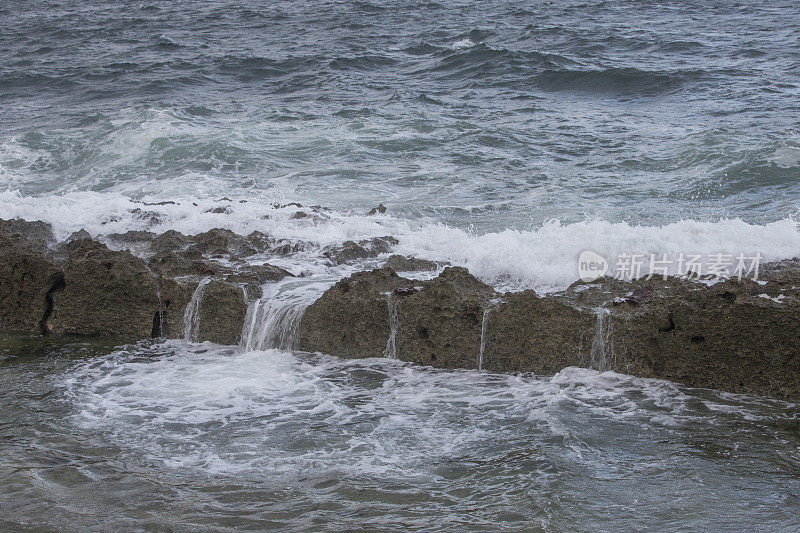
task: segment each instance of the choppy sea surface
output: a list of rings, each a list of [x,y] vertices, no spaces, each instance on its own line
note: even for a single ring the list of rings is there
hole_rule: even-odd
[[[623,253],[761,254],[765,261],[800,256],[800,13],[790,1],[549,2],[387,1],[324,2],[122,1],[0,2],[0,218],[47,220],[61,239],[82,228],[99,237],[134,229],[196,233],[220,226],[245,234],[255,230],[303,244],[279,265],[313,279],[331,280],[365,265],[329,266],[320,251],[348,240],[390,235],[399,241],[393,252],[461,265],[496,287],[548,292],[576,280],[576,257],[588,248],[610,258]],[[3,528],[190,530],[290,529],[689,530],[800,530],[800,440],[796,405],[571,368],[552,378],[438,371],[379,359],[356,362],[278,350],[252,350],[172,341],[96,351],[93,347],[12,345],[0,358],[0,524]],[[299,219],[291,202],[326,208]],[[388,212],[366,216],[380,202]]]

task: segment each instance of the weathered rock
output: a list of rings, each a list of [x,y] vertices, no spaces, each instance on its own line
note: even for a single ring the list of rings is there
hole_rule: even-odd
[[[217,228],[198,234],[191,238],[193,243],[190,248],[201,253],[214,256],[229,255],[236,257],[246,257],[257,253],[257,250],[251,246],[245,238],[236,234],[230,230]]]
[[[288,276],[293,276],[289,272],[281,268],[266,263],[259,265],[243,265],[225,275],[225,281],[245,287],[249,299],[258,298],[261,294],[260,287],[266,283],[272,281],[278,281]]]
[[[125,233],[118,233],[110,234],[101,240],[110,248],[114,250],[127,250],[138,256],[146,256],[151,254],[152,243],[155,236],[153,232],[133,230]]]
[[[357,242],[351,241],[346,241],[340,246],[336,247],[332,247],[325,251],[323,255],[329,259],[332,263],[337,265],[355,261],[362,259],[373,258],[381,254],[389,251],[394,246],[398,244],[398,240],[390,236],[383,236]]]
[[[258,253],[263,253],[270,249],[275,242],[275,239],[264,233],[259,231],[252,231],[246,238],[246,240],[251,247]]]
[[[140,339],[151,337],[158,319],[160,309],[156,281],[142,260],[125,251],[112,251],[102,244],[90,239],[77,239],[66,245],[67,257],[63,266],[64,277],[62,290],[52,292],[53,311],[46,323],[46,329],[56,334],[97,335],[109,335]]]
[[[387,210],[387,209],[382,203],[377,206],[371,209],[368,213],[369,216],[374,215],[380,213],[380,214],[384,214]]]
[[[435,262],[423,259],[412,257],[407,257],[395,254],[389,257],[383,267],[390,268],[398,272],[428,271],[437,270],[437,265]]]
[[[77,241],[87,240],[91,240],[92,236],[85,229],[81,229],[68,236],[64,243],[67,244]]]
[[[618,371],[644,377],[667,379],[691,386],[720,389],[735,392],[800,398],[800,300],[796,291],[771,297],[765,293],[753,294],[763,288],[751,281],[727,281],[708,288],[698,287],[680,292],[654,292],[635,306],[620,305],[611,312],[612,368]]]
[[[552,374],[567,366],[591,366],[644,377],[667,379],[687,385],[799,399],[800,387],[800,259],[762,265],[761,282],[729,280],[710,285],[674,278],[624,282],[608,278],[591,283],[576,283],[562,293],[541,297],[531,291],[500,294],[461,268],[447,268],[436,278],[424,281],[400,278],[391,267],[358,273],[337,283],[307,309],[299,327],[299,349],[347,357],[395,356],[402,360],[448,368],[476,368],[483,345],[482,369],[494,371]],[[253,234],[246,239],[225,230],[213,230],[192,238],[173,231],[156,236],[146,232],[130,232],[110,237],[115,243],[136,243],[151,247],[148,263],[126,251],[113,251],[82,231],[51,249],[52,232],[46,224],[0,220],[0,330],[140,339],[154,336],[181,337],[185,310],[201,279],[214,277],[202,290],[196,325],[197,338],[232,345],[239,341],[249,298],[257,298],[262,284],[291,274],[273,265],[246,265],[237,257],[296,244],[276,242],[264,234]],[[372,258],[389,251],[397,241],[386,236],[326,250],[332,263]],[[386,264],[401,269],[435,268],[435,263],[393,255]],[[225,255],[219,262],[207,256]]]
[[[211,262],[205,261],[197,254],[186,252],[163,251],[155,254],[148,261],[149,267],[154,271],[166,277],[193,276],[207,276],[215,274],[217,270]]]
[[[381,357],[384,353],[390,333],[390,311],[388,298],[391,293],[400,288],[413,289],[415,282],[400,277],[390,269],[377,269],[372,271],[358,273],[339,281],[319,299],[307,309],[301,321],[299,332],[299,350],[317,351],[348,358]]]
[[[157,253],[160,252],[172,252],[182,250],[189,246],[191,242],[191,238],[181,233],[174,230],[169,230],[153,238],[151,246],[153,251]]]
[[[161,223],[162,221],[161,216],[162,215],[156,212],[147,210],[143,210],[140,208],[135,208],[128,211],[132,214],[138,219],[144,221],[147,225],[152,227]]]
[[[238,343],[244,322],[247,306],[244,291],[239,285],[219,280],[211,280],[203,289],[199,312],[198,335],[199,340],[231,345]]]
[[[150,244],[156,236],[153,232],[138,230],[133,230],[123,233],[112,233],[107,236],[107,240],[117,243],[145,243]]]
[[[505,294],[501,301],[490,307],[487,319],[486,338],[482,369],[500,372],[531,372],[544,375],[553,374],[569,366],[589,367],[591,346],[596,320],[594,312],[576,309],[557,297],[540,297],[532,291]]]
[[[398,326],[395,340],[397,357],[403,360],[445,368],[477,368],[481,342],[482,320],[484,311],[498,295],[493,289],[473,276],[465,269],[458,267],[448,267],[440,275],[432,280],[417,283],[418,290],[406,296],[394,296],[393,300],[397,305]]]
[[[198,283],[197,279],[187,278],[176,280],[159,276],[156,280],[159,299],[160,315],[154,318],[153,330],[151,334],[154,337],[179,338],[183,336],[184,331],[184,314]]]
[[[6,220],[0,219],[0,235],[4,235],[9,236],[16,235],[28,241],[42,241],[47,244],[55,243],[55,239],[51,224],[40,221],[28,221],[21,219],[16,219]]]
[[[29,246],[29,241],[22,241],[18,238],[4,239],[0,243],[0,329],[7,331],[38,333],[45,327],[52,308],[52,294],[61,288],[63,281],[61,270],[50,257],[39,251],[37,246]]]
[[[530,291],[499,295],[462,269],[449,268],[432,281],[416,282],[398,277],[389,269],[360,273],[338,283],[308,308],[300,328],[300,348],[348,357],[382,357],[391,333],[389,300],[394,305],[397,318],[394,340],[398,359],[449,368],[475,368],[480,351],[483,313],[488,309],[481,368],[492,371],[552,374],[570,365],[608,369],[643,377],[667,379],[692,386],[800,399],[800,276],[784,271],[783,275],[774,274],[765,282],[728,280],[711,286],[674,278],[623,282],[607,278],[591,284],[576,284],[563,293],[541,297]]]

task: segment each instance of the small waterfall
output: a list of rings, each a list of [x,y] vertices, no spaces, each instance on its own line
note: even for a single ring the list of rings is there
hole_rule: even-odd
[[[249,304],[241,337],[241,348],[248,351],[257,351],[269,349],[293,350],[297,348],[299,326],[306,309],[314,301],[326,290],[329,284],[310,284],[306,282],[299,283],[293,280],[291,282],[271,284],[265,287],[262,298]]]
[[[488,324],[488,320],[490,309],[488,306],[484,311],[482,319],[481,330],[480,347],[477,364],[477,369],[482,370],[483,359],[485,351],[486,341],[486,335]]]
[[[386,294],[387,300],[387,305],[389,316],[389,320],[390,332],[384,352],[384,358],[397,359],[396,340],[396,336],[398,325],[398,304],[392,297],[392,293],[390,292]]]
[[[197,342],[199,339],[199,324],[202,296],[205,286],[211,281],[212,277],[206,277],[201,280],[194,292],[190,301],[187,305],[184,313],[183,324],[183,337],[188,342]]]
[[[601,308],[597,310],[595,329],[590,354],[590,368],[603,372],[611,369],[609,356],[612,351],[612,347],[610,342],[611,328],[610,310]]]

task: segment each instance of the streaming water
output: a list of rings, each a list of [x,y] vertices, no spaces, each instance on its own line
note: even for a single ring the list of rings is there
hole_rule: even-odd
[[[595,329],[590,354],[590,368],[603,372],[611,369],[611,362],[608,357],[613,353],[613,348],[610,343],[612,322],[609,310],[604,308],[597,309]]]
[[[196,342],[198,339],[200,314],[203,294],[205,287],[212,279],[211,277],[204,277],[198,284],[184,312],[183,325],[183,338],[188,342]]]
[[[306,308],[318,298],[330,284],[330,281],[314,282],[306,280],[298,281],[290,279],[281,283],[269,283],[263,289],[263,296],[249,305],[241,337],[241,345],[244,350],[262,350],[273,348],[288,350],[296,348],[298,329]]]
[[[396,340],[396,335],[399,321],[398,312],[398,302],[393,297],[392,292],[386,294],[386,298],[389,321],[389,334],[384,352],[384,358],[397,359]]]
[[[483,359],[485,351],[486,343],[486,336],[488,324],[488,321],[490,310],[489,306],[484,310],[481,325],[481,329],[480,348],[477,363],[477,369],[482,370]]]

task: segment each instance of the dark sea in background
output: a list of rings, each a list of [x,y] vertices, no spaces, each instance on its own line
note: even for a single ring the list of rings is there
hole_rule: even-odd
[[[399,216],[426,216],[461,227],[531,229],[549,217],[571,222],[590,217],[660,225],[678,218],[715,219],[725,215],[762,223],[796,213],[800,196],[800,13],[793,2],[427,2],[17,2],[5,0],[0,11],[0,103],[0,162],[4,185],[27,196],[71,192],[119,192],[134,197],[237,196],[305,201],[342,209],[361,209],[377,201],[389,202]]]
[[[327,266],[319,250],[345,241],[387,235],[399,239],[395,252],[461,265],[496,287],[553,291],[576,280],[576,255],[589,248],[611,258],[620,253],[761,253],[766,261],[800,255],[800,10],[794,1],[420,2],[4,1],[0,2],[0,217],[47,220],[61,238],[83,227],[96,237],[136,229],[195,233],[222,226],[244,234],[256,230],[300,243],[302,251],[279,265],[328,284],[350,271]],[[112,351],[84,345],[23,345],[0,356],[0,527],[12,530],[256,530],[267,529],[678,530],[800,530],[800,457],[797,406],[574,368],[549,378],[434,371],[383,360],[352,362],[275,350],[253,351],[172,341]],[[290,202],[327,207],[315,217],[297,218]],[[385,215],[365,216],[379,202],[389,207]]]

